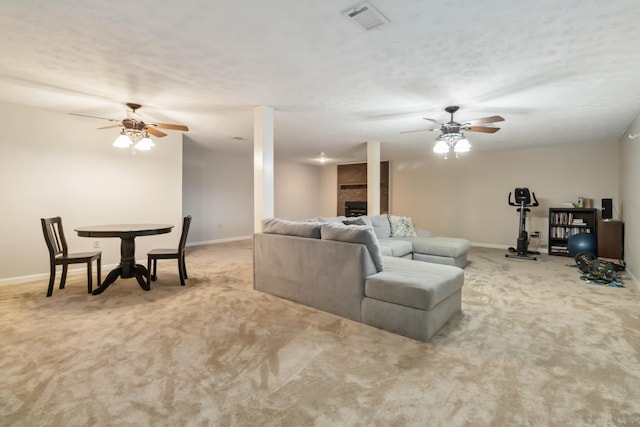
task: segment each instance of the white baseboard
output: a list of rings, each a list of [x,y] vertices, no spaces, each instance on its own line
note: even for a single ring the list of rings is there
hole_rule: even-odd
[[[50,272],[24,276],[19,276],[10,278],[0,279],[0,286],[20,284],[33,281],[42,280],[48,281],[50,274]],[[86,275],[87,273],[86,264],[77,264],[83,266],[78,268],[72,268],[68,269],[68,276],[81,274]],[[104,263],[101,267],[101,273],[107,274],[111,270],[115,268],[119,264],[110,264],[106,265]],[[58,284],[61,276],[61,267],[58,267],[56,275],[56,281]],[[137,260],[136,263],[141,263],[146,266],[146,259],[142,260]],[[95,271],[92,272],[95,276]]]
[[[625,272],[625,274],[629,276],[633,285],[636,289],[636,290],[640,291],[640,283],[638,279],[627,269]]]
[[[14,277],[10,278],[0,279],[0,286],[6,285],[10,285],[19,284],[27,282],[39,280],[48,279],[50,273],[43,273],[39,274],[24,276]],[[71,273],[77,270],[69,270],[68,274],[73,274]]]
[[[490,244],[486,243],[471,242],[471,246],[475,247],[479,247],[497,249],[503,249],[507,251],[508,251],[509,246],[505,245]],[[548,249],[546,248],[540,248],[537,250],[541,253],[546,254],[548,253]]]
[[[195,242],[191,242],[186,244],[187,247],[194,246],[199,246],[213,244],[217,244],[221,243],[237,241],[246,240],[252,239],[254,237],[251,235],[249,236],[243,236],[228,238],[212,240],[207,241]]]

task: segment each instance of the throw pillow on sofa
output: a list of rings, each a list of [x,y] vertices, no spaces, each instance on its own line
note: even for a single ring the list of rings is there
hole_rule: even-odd
[[[262,220],[263,233],[268,234],[278,234],[295,236],[320,239],[320,229],[321,225],[319,222],[297,221],[293,221],[275,218],[270,218]]]
[[[381,251],[377,238],[371,226],[363,225],[346,225],[338,223],[326,223],[321,225],[321,238],[325,240],[330,240],[362,244],[366,245],[377,271],[379,272],[383,271],[383,263]]]
[[[391,228],[391,237],[416,237],[417,233],[413,227],[411,217],[391,215],[389,215],[389,220]]]

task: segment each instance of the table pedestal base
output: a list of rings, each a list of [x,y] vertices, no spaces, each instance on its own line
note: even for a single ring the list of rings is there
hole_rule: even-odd
[[[132,266],[124,266],[121,264],[110,272],[106,277],[102,284],[92,292],[92,295],[98,295],[105,291],[118,277],[127,278],[135,277],[142,290],[149,291],[150,289],[146,282],[146,278],[148,274],[148,271],[146,267],[140,264],[136,264]],[[129,270],[128,274],[125,270]]]

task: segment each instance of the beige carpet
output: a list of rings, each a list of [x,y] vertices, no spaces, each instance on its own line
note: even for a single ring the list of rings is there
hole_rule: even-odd
[[[622,289],[597,286],[581,281],[569,258],[542,256],[538,262],[504,259],[504,251],[474,248],[470,253],[463,292],[463,312],[425,344],[252,290],[251,241],[190,248],[187,260],[190,278],[186,287],[180,287],[175,262],[160,263],[159,280],[148,293],[141,290],[134,279],[119,280],[101,296],[87,296],[84,275],[73,275],[65,290],[56,289],[52,298],[45,298],[46,281],[0,287],[0,425],[55,426],[142,425],[146,426],[213,425],[361,426],[380,425],[482,426],[529,425],[581,426],[640,425],[640,293],[632,286]]]

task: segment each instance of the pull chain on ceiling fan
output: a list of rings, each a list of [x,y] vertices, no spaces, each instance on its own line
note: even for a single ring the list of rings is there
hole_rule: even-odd
[[[425,120],[435,123],[438,127],[427,129],[400,132],[403,133],[409,133],[440,130],[441,133],[436,140],[436,143],[433,149],[435,153],[444,154],[445,160],[451,151],[455,152],[457,157],[459,153],[470,151],[471,146],[469,142],[462,131],[478,132],[485,133],[496,133],[500,128],[489,126],[481,126],[483,125],[497,122],[504,121],[504,118],[500,116],[493,116],[467,121],[462,123],[454,122],[453,114],[459,110],[459,106],[450,106],[445,108],[445,111],[450,114],[450,121],[446,123],[442,123],[430,118],[422,118]]]
[[[155,145],[148,135],[150,134],[156,137],[163,137],[168,135],[157,128],[172,130],[189,131],[188,126],[164,123],[145,123],[141,116],[135,111],[142,107],[140,104],[132,103],[126,103],[130,110],[127,110],[127,118],[120,120],[74,113],[69,113],[72,115],[100,119],[119,123],[113,125],[97,128],[100,129],[107,129],[121,127],[121,133],[112,145],[119,148],[127,148],[131,147],[132,151],[138,150],[145,151],[149,150]]]

